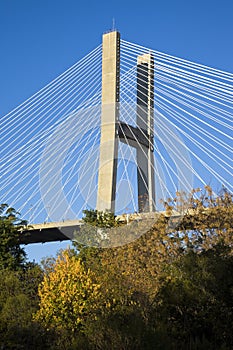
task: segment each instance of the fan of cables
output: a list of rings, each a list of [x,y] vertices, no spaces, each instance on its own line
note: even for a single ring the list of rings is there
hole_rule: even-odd
[[[83,209],[96,208],[98,177],[100,133],[101,129],[101,87],[102,81],[101,70],[102,46],[100,45],[77,63],[41,90],[5,116],[1,117],[0,136],[1,140],[0,161],[0,200],[16,208],[30,223],[42,222],[46,220],[58,221],[82,217]],[[121,122],[136,127],[138,98],[137,93],[137,57],[149,53],[153,58],[154,91],[151,95],[153,122],[148,133],[153,135],[153,157],[151,164],[153,168],[156,194],[155,208],[160,211],[160,202],[174,196],[177,191],[189,192],[193,188],[210,185],[217,193],[223,186],[232,193],[233,189],[232,174],[232,163],[233,95],[233,74],[182,59],[121,40],[120,87],[119,118]],[[138,212],[137,172],[136,149],[141,149],[143,153],[146,149],[137,141],[137,147],[131,147],[128,139],[125,135],[125,141],[119,142],[118,151],[116,214]],[[125,131],[121,130],[121,141]]]

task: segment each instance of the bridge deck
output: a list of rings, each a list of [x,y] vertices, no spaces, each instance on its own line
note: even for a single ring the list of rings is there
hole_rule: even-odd
[[[67,220],[65,221],[55,222],[51,222],[39,224],[33,224],[23,230],[20,239],[20,244],[26,244],[41,243],[71,240],[74,238],[74,231],[79,231],[81,226],[85,223],[81,220]],[[127,215],[123,215],[116,217],[122,222],[128,223],[131,221],[138,220],[142,220],[149,217],[154,217],[156,221],[160,214],[164,214],[166,217],[166,212],[152,212],[154,213],[133,214]],[[174,212],[172,216],[179,218],[180,214]]]

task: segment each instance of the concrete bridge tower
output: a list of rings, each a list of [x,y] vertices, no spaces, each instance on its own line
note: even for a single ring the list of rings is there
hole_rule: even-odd
[[[98,175],[97,210],[115,212],[116,183],[117,171],[118,143],[123,142],[132,147],[136,148],[137,157],[138,211],[150,212],[155,210],[155,201],[153,149],[154,85],[154,62],[152,54],[146,54],[138,57],[137,62],[137,107],[136,128],[120,121],[119,116],[120,88],[120,35],[118,31],[114,31],[103,35],[102,56],[102,98],[101,121],[100,156]]]
[[[139,211],[151,212],[155,210],[155,190],[154,167],[154,157],[153,153],[154,149],[153,145],[154,115],[154,59],[151,53],[138,56],[137,61],[137,127],[144,132],[148,140],[148,145],[141,144],[137,149],[137,169],[138,191],[138,205]]]
[[[118,146],[117,125],[119,118],[120,68],[120,34],[116,31],[114,31],[103,35],[102,52],[102,98],[101,121],[100,159],[99,164],[98,182],[97,203],[97,210],[103,211],[107,210],[115,213],[115,207],[116,184],[117,168]]]

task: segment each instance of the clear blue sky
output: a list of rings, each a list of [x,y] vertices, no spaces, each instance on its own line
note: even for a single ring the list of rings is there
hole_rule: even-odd
[[[1,47],[0,82],[0,116],[4,115],[48,83],[101,43],[102,33],[112,28],[112,19],[115,18],[116,27],[120,32],[123,39],[173,55],[223,70],[233,72],[233,0],[196,0],[122,1],[107,1],[49,0],[0,0],[0,43]],[[48,244],[30,251],[29,258],[33,256],[38,259],[42,256],[53,252],[57,249],[57,245],[52,248]]]

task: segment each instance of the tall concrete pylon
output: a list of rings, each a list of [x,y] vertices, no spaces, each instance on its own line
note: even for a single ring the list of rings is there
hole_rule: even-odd
[[[141,144],[137,149],[137,170],[138,192],[138,204],[139,212],[145,211],[146,212],[151,212],[155,210],[155,190],[154,167],[154,157],[153,153],[154,149],[153,145],[154,115],[154,59],[151,53],[142,55],[137,57],[137,126],[139,129],[144,131],[148,139],[148,145]]]
[[[97,203],[97,210],[102,211],[107,211],[115,212],[116,179],[117,173],[118,142],[117,133],[117,124],[119,117],[119,105],[120,63],[120,35],[118,31],[114,31],[103,35],[102,52],[102,98],[101,121],[100,159],[99,164]]]
[[[115,212],[116,183],[117,171],[118,144],[120,140],[130,146],[136,148],[137,157],[138,197],[138,211],[143,212],[155,211],[154,159],[153,155],[154,99],[154,60],[152,54],[146,54],[138,57],[137,62],[137,103],[136,112],[137,126],[134,127],[119,120],[120,85],[120,35],[118,31],[114,31],[103,35],[102,54],[102,98],[101,121],[100,156],[98,175],[97,210]]]

